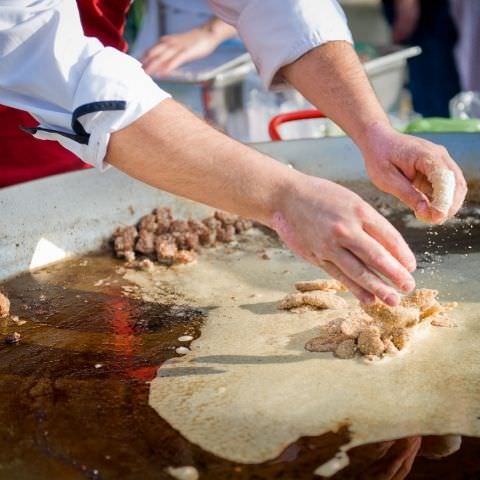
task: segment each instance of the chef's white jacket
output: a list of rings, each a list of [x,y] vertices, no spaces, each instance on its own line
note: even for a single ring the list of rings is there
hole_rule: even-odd
[[[32,132],[39,139],[54,139],[88,163],[103,169],[110,133],[126,127],[170,95],[155,84],[135,59],[110,47],[105,47],[96,39],[84,36],[75,0],[0,0],[0,104],[26,110],[40,122],[40,127]],[[329,41],[352,41],[344,14],[336,0],[210,0],[210,6],[216,15],[236,27],[250,53],[265,84],[270,85],[281,67],[292,62],[313,48]]]

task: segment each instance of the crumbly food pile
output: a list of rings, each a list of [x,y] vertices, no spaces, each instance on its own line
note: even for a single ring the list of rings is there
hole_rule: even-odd
[[[369,305],[361,304],[360,308],[354,307],[342,318],[335,319],[320,328],[320,335],[308,341],[305,346],[306,350],[314,352],[332,352],[339,358],[345,359],[354,357],[358,354],[371,360],[381,358],[387,354],[394,354],[404,349],[408,343],[416,326],[427,321],[430,325],[446,327],[454,325],[445,317],[446,313],[456,307],[456,303],[441,304],[437,299],[438,291],[429,289],[419,289],[404,297],[399,306],[391,307],[379,302]]]
[[[124,258],[130,263],[135,261],[136,255],[140,255],[166,265],[192,263],[197,257],[202,247],[212,247],[219,243],[229,243],[234,241],[237,235],[244,232],[252,227],[252,222],[233,214],[217,211],[213,215],[202,220],[193,219],[183,220],[174,218],[170,208],[157,208],[150,214],[143,216],[136,226],[118,227],[112,237],[113,247],[117,257]]]
[[[287,295],[280,303],[278,308],[283,309],[301,311],[306,308],[313,309],[347,309],[343,317],[332,320],[320,328],[319,335],[307,342],[304,349],[313,352],[332,352],[339,358],[345,359],[353,358],[358,354],[369,359],[381,358],[386,354],[395,354],[406,347],[416,326],[425,321],[434,326],[445,327],[454,326],[444,314],[456,307],[456,303],[441,304],[438,300],[438,291],[430,289],[418,289],[403,298],[399,306],[391,307],[379,302],[373,304],[350,307],[344,299],[336,295],[337,292],[348,291],[346,287],[336,280],[316,280],[305,282],[297,282],[295,286],[299,292]]]

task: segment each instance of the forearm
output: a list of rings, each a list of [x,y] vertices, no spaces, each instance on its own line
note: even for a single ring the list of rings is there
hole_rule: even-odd
[[[107,162],[136,178],[157,188],[256,220],[265,224],[269,224],[284,190],[292,177],[299,174],[285,166],[229,138],[209,126],[173,100],[166,100],[125,129],[114,133],[111,138],[107,154]]]
[[[217,17],[213,17],[199,28],[205,31],[214,38],[218,45],[224,41],[237,36],[237,30],[232,26],[226,23]]]
[[[330,42],[312,50],[292,64],[285,66],[282,70],[282,75],[324,114],[343,128],[361,148],[370,137],[370,132],[381,127],[390,127],[388,118],[378,101],[354,49],[348,42]]]

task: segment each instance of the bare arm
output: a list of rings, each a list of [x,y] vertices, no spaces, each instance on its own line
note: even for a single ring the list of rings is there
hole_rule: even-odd
[[[329,181],[305,175],[286,166],[227,137],[209,126],[172,100],[166,100],[128,127],[113,134],[108,148],[107,161],[130,175],[158,188],[254,219],[275,229],[290,248],[309,261],[320,266],[347,285],[358,298],[365,302],[372,301],[375,295],[390,304],[396,304],[399,300],[398,294],[378,276],[376,272],[385,276],[398,288],[409,292],[415,285],[408,271],[415,269],[415,259],[401,236],[384,218],[352,192]],[[342,206],[334,200],[342,196]]]
[[[352,138],[362,151],[370,177],[377,187],[396,196],[421,216],[435,222],[445,221],[444,216],[430,207],[429,199],[414,188],[413,182],[418,172],[427,175],[433,169],[440,167],[448,168],[454,172],[456,179],[456,189],[455,200],[448,216],[454,215],[462,204],[466,194],[466,183],[461,171],[444,148],[414,137],[400,134],[392,128],[370,85],[357,56],[352,46],[346,42],[331,42],[314,49],[292,64],[285,66],[282,70],[283,76],[324,113],[342,127]]]
[[[236,29],[214,16],[204,24],[187,32],[169,35],[165,35],[159,38],[156,44],[146,51],[143,56],[142,61],[146,72],[151,75],[164,75],[186,63],[209,55],[224,41],[237,35]]]

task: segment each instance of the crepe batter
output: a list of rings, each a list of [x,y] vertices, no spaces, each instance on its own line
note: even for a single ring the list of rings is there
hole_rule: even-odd
[[[460,434],[480,437],[480,352],[478,348],[480,329],[478,302],[480,254],[449,255],[431,271],[427,268],[417,279],[418,284],[441,289],[443,298],[455,297],[460,303],[450,316],[459,327],[450,329],[435,328],[420,342],[413,342],[395,357],[371,363],[356,359],[345,361],[328,354],[305,352],[304,345],[321,326],[342,315],[353,305],[353,300],[345,294],[347,310],[306,311],[296,315],[277,310],[278,303],[298,280],[315,279],[319,271],[280,248],[268,247],[269,264],[267,269],[247,242],[241,249],[228,253],[218,250],[208,252],[197,265],[170,269],[160,267],[148,275],[133,271],[126,273],[127,278],[141,287],[146,294],[158,278],[172,283],[196,305],[209,310],[209,314],[200,337],[191,344],[191,352],[184,356],[167,361],[151,384],[149,403],[161,416],[190,441],[223,458],[243,463],[259,463],[277,457],[287,446],[301,437],[322,435],[348,424],[351,440],[342,447],[342,453],[357,445],[416,435]],[[327,465],[316,473],[333,472],[349,461],[346,456],[346,461]]]

